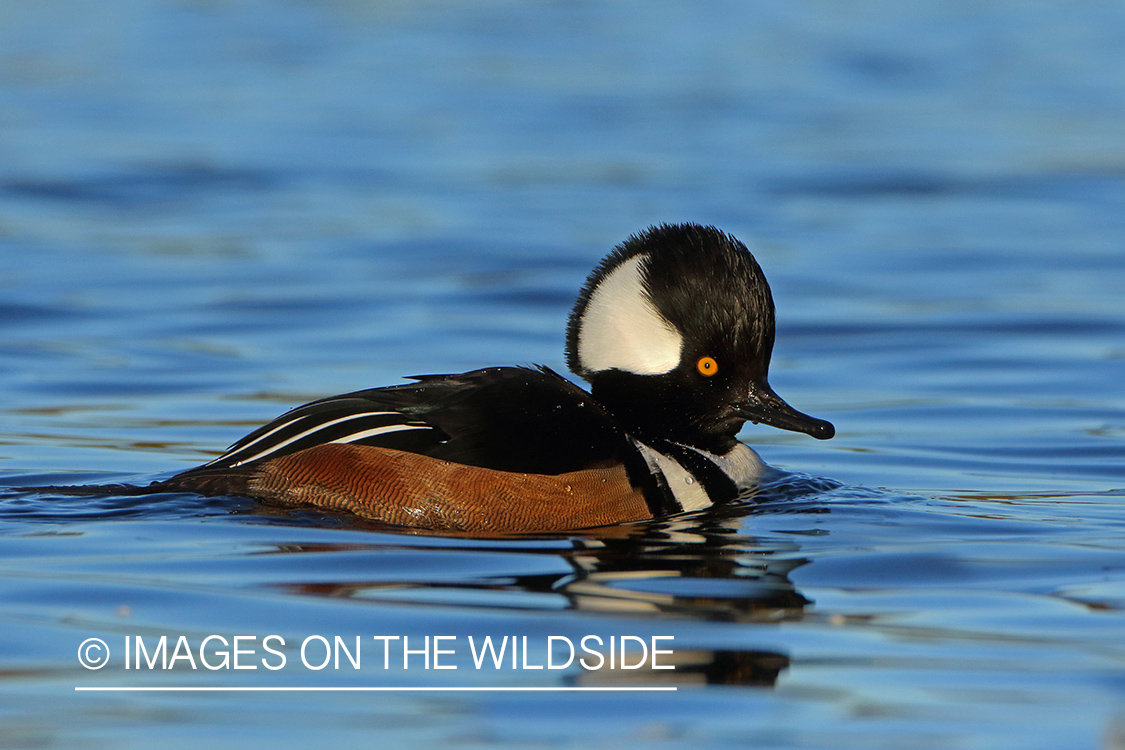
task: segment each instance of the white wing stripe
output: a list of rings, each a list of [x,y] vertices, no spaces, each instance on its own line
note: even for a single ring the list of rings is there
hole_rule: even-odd
[[[301,415],[285,421],[274,428],[239,447],[237,452],[245,451],[260,442],[268,438],[279,431],[288,427],[305,418],[305,415]],[[378,411],[352,415],[323,424],[326,426],[355,417],[389,415],[398,413],[396,412]]]
[[[299,418],[284,421],[276,427],[261,435],[244,445],[239,446],[237,450],[229,451],[218,458],[208,462],[208,464],[215,463],[223,460],[230,456],[248,449],[252,446],[269,437],[280,430],[295,423]]]
[[[318,424],[279,443],[270,446],[248,458],[242,459],[232,464],[232,466],[238,466],[261,458],[327,427],[357,419],[398,413],[381,411],[378,412],[367,412],[349,415]],[[235,454],[244,452],[264,438],[285,426],[293,424],[294,420],[288,422],[236,451]],[[403,429],[419,429],[420,427],[401,425],[391,425],[380,429],[384,431],[393,431]],[[347,436],[352,440],[361,438],[353,436]],[[360,435],[365,433],[356,433]]]
[[[347,435],[348,436],[331,441],[333,443],[350,443],[371,437],[376,435],[399,431],[423,429],[434,429],[429,425],[420,424],[416,425],[399,424],[397,425],[390,425],[371,429]]]

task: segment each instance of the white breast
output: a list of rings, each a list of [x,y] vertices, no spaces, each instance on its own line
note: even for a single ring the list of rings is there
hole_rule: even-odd
[[[740,490],[758,484],[766,465],[762,461],[756,452],[744,444],[740,442],[724,455],[717,455],[701,449],[690,446],[684,446],[705,456],[723,470],[734,482]]]
[[[675,499],[684,511],[695,511],[710,507],[713,503],[701,483],[677,461],[634,439],[634,443],[644,457],[651,471],[664,477]]]
[[[633,439],[634,444],[642,454],[652,472],[663,476],[675,499],[686,512],[705,509],[713,504],[701,482],[676,460],[639,441]],[[756,452],[744,444],[738,442],[727,454],[719,455],[688,445],[676,444],[702,455],[717,466],[741,489],[757,485],[766,466]]]

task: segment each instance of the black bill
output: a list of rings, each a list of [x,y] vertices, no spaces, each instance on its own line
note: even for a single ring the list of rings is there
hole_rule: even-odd
[[[835,428],[830,422],[813,417],[796,410],[774,393],[767,382],[751,387],[748,399],[737,407],[738,415],[750,421],[788,430],[805,433],[819,439],[831,439],[835,434]]]

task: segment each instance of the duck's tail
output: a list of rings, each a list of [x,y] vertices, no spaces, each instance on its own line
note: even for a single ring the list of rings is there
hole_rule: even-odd
[[[153,494],[179,492],[190,492],[206,496],[233,495],[246,495],[247,484],[254,472],[253,468],[241,467],[215,469],[203,466],[187,470],[166,480],[153,482],[147,485],[119,484],[91,485],[61,485],[21,487],[10,488],[15,491],[72,496],[95,496],[112,495],[139,496]]]
[[[171,491],[166,482],[154,482],[146,486],[127,484],[86,485],[61,485],[14,487],[8,489],[17,492],[29,492],[70,496],[93,496],[114,495],[137,496]]]

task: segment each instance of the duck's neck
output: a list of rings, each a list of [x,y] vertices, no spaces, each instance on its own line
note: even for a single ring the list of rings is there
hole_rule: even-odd
[[[719,455],[724,455],[739,442],[732,435],[709,432],[702,429],[698,419],[694,419],[689,408],[690,399],[672,383],[655,378],[637,382],[637,377],[616,371],[598,373],[591,383],[591,393],[598,402],[605,407],[630,435],[654,447],[662,442],[685,445]]]

